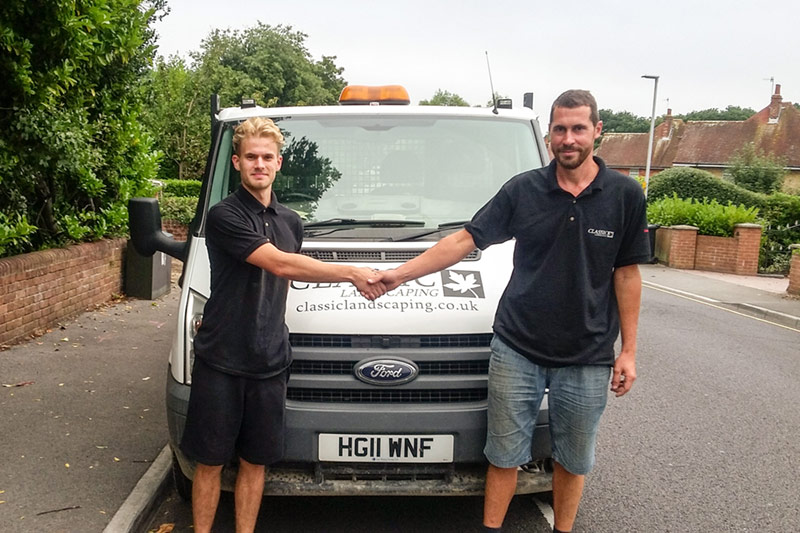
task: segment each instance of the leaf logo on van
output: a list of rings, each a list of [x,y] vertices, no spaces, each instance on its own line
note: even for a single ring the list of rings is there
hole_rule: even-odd
[[[485,298],[480,272],[474,271],[465,271],[445,270],[441,272],[444,297],[479,298]]]

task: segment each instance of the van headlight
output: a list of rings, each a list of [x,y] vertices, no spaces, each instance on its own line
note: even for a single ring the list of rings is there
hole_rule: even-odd
[[[195,357],[194,348],[194,339],[202,324],[204,307],[208,299],[193,290],[190,290],[187,302],[186,317],[187,323],[184,330],[186,332],[185,353],[185,383],[191,384],[191,374]]]

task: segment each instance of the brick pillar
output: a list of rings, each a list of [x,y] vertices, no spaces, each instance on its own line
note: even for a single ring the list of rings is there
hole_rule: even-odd
[[[672,268],[689,269],[694,269],[697,235],[698,228],[693,226],[685,225],[672,226],[659,228],[656,234],[656,252],[659,262],[663,263]]]
[[[747,223],[734,225],[734,237],[737,242],[735,274],[744,275],[756,275],[758,271],[758,264],[761,236],[761,226],[757,224]]]
[[[787,293],[800,296],[800,244],[791,244],[792,254],[789,275],[789,284],[787,289]]]

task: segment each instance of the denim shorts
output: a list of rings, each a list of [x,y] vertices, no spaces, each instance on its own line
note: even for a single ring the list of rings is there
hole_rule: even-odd
[[[487,440],[484,452],[490,464],[502,468],[516,467],[531,461],[531,445],[535,424],[545,390],[548,389],[549,423],[553,458],[570,473],[584,475],[590,472],[594,464],[596,436],[600,418],[606,406],[611,370],[610,366],[582,365],[559,367],[545,367],[537,365],[514,350],[495,335],[491,345],[492,352],[489,369],[488,392],[488,417]]]

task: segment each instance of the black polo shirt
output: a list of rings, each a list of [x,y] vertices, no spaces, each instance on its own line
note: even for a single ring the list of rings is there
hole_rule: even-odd
[[[209,210],[206,227],[206,239],[211,271],[211,295],[205,306],[202,324],[194,340],[195,355],[213,368],[231,374],[257,378],[266,378],[281,372],[292,362],[285,317],[285,311],[288,281],[246,262],[246,258],[261,245],[270,242],[282,251],[294,253],[300,250],[303,234],[302,222],[297,214],[280,204],[273,193],[269,207],[265,207],[245,189],[241,188]]]
[[[562,366],[576,364],[612,365],[615,358],[613,345],[619,333],[619,318],[612,277],[614,268],[644,262],[650,258],[644,193],[636,180],[606,168],[602,160],[594,157],[600,168],[595,180],[576,197],[560,188],[557,182],[555,160],[547,167],[522,173],[510,179],[488,203],[478,211],[466,227],[480,249],[515,238],[514,269],[495,316],[494,331],[504,341],[534,362],[544,366]]]

